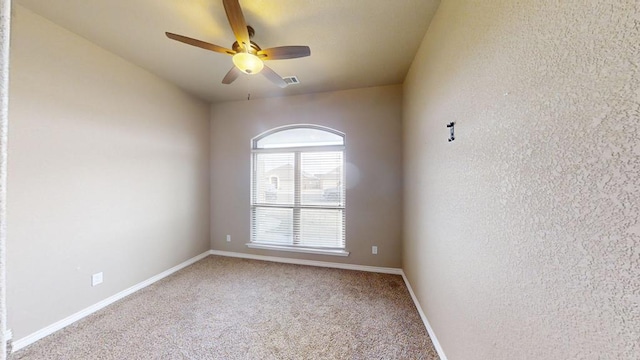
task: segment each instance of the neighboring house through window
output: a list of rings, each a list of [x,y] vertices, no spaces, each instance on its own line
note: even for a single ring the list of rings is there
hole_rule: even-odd
[[[271,176],[269,179],[270,182],[273,189],[277,190],[279,187],[279,178],[276,176]]]
[[[254,138],[252,144],[251,242],[250,247],[348,256],[345,250],[345,214],[344,163],[345,136],[342,132],[316,125],[296,125],[282,127],[270,130]]]

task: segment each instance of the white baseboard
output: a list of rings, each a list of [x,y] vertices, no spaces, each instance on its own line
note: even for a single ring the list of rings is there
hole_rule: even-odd
[[[334,268],[352,270],[381,273],[390,274],[402,275],[403,273],[402,269],[398,268],[379,267],[341,263],[319,261],[277,257],[224,251],[216,250],[210,250],[209,254],[222,256],[249,259],[301,265]]]
[[[208,251],[183,262],[167,270],[144,281],[122,291],[78,312],[46,327],[18,340],[13,342],[12,352],[14,352],[31,344],[81,319],[119,300],[164,278],[210,255]]]
[[[414,293],[410,284],[406,276],[403,271],[401,275],[408,289],[412,299],[425,326],[433,344],[441,360],[448,360],[441,345],[438,340],[433,329],[430,324],[420,305],[418,300]]]

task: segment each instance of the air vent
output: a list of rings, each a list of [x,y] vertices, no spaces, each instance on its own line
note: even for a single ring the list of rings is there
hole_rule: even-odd
[[[299,84],[300,82],[296,76],[286,76],[288,77],[283,77],[283,79],[288,85],[292,85]]]

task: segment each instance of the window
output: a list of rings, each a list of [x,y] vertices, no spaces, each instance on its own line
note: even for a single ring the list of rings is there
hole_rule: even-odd
[[[279,187],[279,178],[276,176],[271,176],[269,182],[270,180],[271,185],[274,189],[278,189]]]
[[[344,175],[344,134],[332,129],[314,125],[297,125],[273,129],[254,138],[252,144],[251,242],[250,247],[348,256],[345,250],[345,202]]]

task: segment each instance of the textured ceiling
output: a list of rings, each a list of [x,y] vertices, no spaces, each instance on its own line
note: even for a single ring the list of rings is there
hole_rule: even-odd
[[[231,57],[183,44],[166,38],[163,32],[168,31],[227,47],[235,41],[225,15],[221,0],[185,0],[177,1],[131,0],[91,1],[81,0],[16,0],[17,3],[108,50],[176,84],[194,95],[213,102],[245,99],[250,92],[252,98],[297,94],[402,83],[420,43],[439,4],[438,0],[240,0],[247,23],[256,29],[253,40],[263,48],[288,45],[308,45],[311,49],[311,56],[306,58],[270,61],[266,63],[282,76],[296,75],[302,83],[281,90],[260,75],[243,75],[231,85],[221,85],[221,80],[232,66]]]

